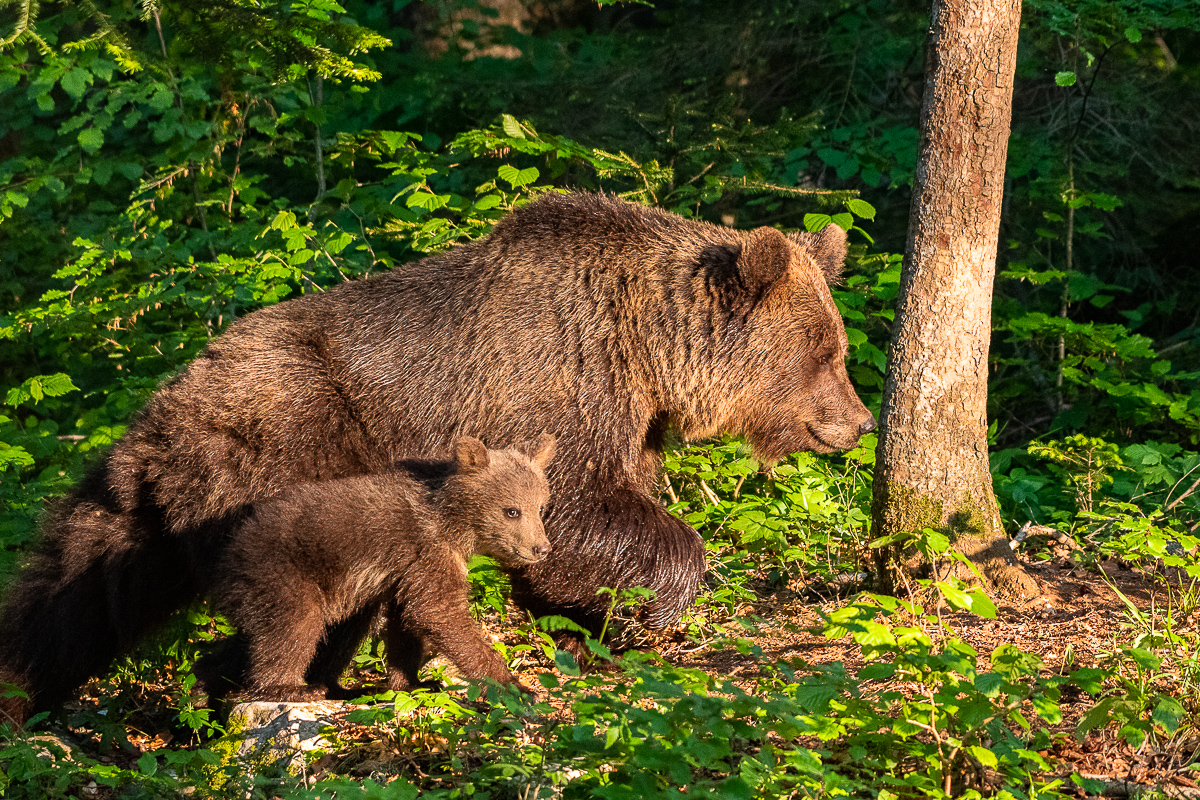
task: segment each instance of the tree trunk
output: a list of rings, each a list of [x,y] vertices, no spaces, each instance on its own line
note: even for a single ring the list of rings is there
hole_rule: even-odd
[[[1010,596],[1035,596],[1038,584],[1015,563],[1002,529],[989,471],[986,431],[987,360],[991,330],[991,300],[1004,181],[1020,13],[1020,0],[934,0],[926,66],[926,82],[921,119],[922,138],[914,185],[907,244],[881,412],[873,502],[874,537],[933,528],[948,533],[958,549],[976,563],[993,589]],[[893,548],[881,548],[878,561],[885,588],[890,588],[900,554]]]

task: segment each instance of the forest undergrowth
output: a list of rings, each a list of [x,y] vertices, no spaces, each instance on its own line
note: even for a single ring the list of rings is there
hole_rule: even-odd
[[[1062,512],[1056,527],[1037,526],[1019,542],[1020,556],[1046,589],[1044,597],[1017,609],[947,575],[955,553],[942,535],[928,530],[912,537],[932,568],[912,575],[902,598],[869,592],[867,521],[872,442],[841,458],[797,455],[765,474],[736,441],[678,448],[669,453],[667,501],[706,535],[710,566],[703,594],[676,630],[651,638],[621,609],[639,597],[613,597],[613,622],[603,641],[591,637],[584,665],[553,644],[566,619],[527,620],[507,602],[504,575],[484,558],[473,563],[474,608],[520,677],[541,692],[536,703],[500,686],[463,685],[446,664],[431,663],[431,675],[448,682],[447,692],[373,693],[384,672],[379,641],[366,642],[348,679],[366,695],[333,715],[322,745],[300,769],[231,760],[220,714],[190,692],[194,658],[228,627],[196,607],[169,633],[85,688],[77,701],[23,733],[5,727],[0,755],[0,788],[6,798],[161,796],[266,797],[673,797],[677,796],[1076,797],[1119,791],[1191,798],[1200,775],[1200,557],[1183,519],[1115,497],[1106,478],[1131,455],[1116,451],[1096,474],[1046,470],[1037,501]],[[1092,510],[1068,513],[1087,479],[1109,488],[1092,497]],[[1130,467],[1129,485],[1141,488],[1145,472]]]

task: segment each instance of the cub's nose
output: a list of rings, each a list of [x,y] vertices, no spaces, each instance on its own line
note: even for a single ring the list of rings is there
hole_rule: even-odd
[[[533,555],[539,558],[543,558],[551,552],[551,545],[548,543],[535,545],[531,550]]]
[[[859,437],[874,430],[878,427],[877,422],[873,415],[869,415],[866,420],[859,425],[857,430]]]

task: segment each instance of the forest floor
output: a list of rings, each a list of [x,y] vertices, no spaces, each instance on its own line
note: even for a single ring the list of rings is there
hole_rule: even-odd
[[[1094,665],[1138,635],[1126,613],[1121,594],[1151,621],[1158,621],[1170,598],[1161,581],[1155,582],[1115,561],[1102,565],[1107,579],[1061,560],[1057,563],[1025,564],[1041,583],[1045,595],[1021,607],[999,605],[996,619],[984,619],[968,613],[947,613],[942,617],[955,636],[971,645],[979,654],[979,670],[986,669],[988,654],[1001,644],[1011,644],[1042,659],[1047,673],[1061,673]],[[1092,729],[1081,742],[1073,735],[1081,719],[1096,703],[1087,693],[1064,691],[1060,706],[1065,719],[1051,730],[1063,734],[1046,754],[1058,763],[1064,778],[1072,772],[1107,782],[1109,795],[1126,796],[1152,786],[1178,787],[1168,795],[1200,799],[1195,772],[1186,767],[1200,755],[1200,734],[1194,731],[1156,748],[1148,741],[1138,748],[1130,747],[1113,726]],[[745,637],[756,641],[769,661],[799,657],[811,665],[841,662],[851,674],[865,665],[858,645],[848,637],[833,641],[822,635],[817,608],[828,614],[847,601],[838,598],[814,604],[807,594],[785,591],[755,609],[759,615],[777,622]],[[760,662],[733,649],[703,650],[684,654],[682,646],[678,654],[660,650],[674,665],[698,668],[712,674],[748,679],[759,674]],[[1200,629],[1200,612],[1195,611],[1182,623],[1193,631]],[[1153,689],[1174,695],[1170,679],[1164,676]],[[914,684],[879,686],[878,690],[915,691]]]
[[[1045,673],[1062,673],[1092,665],[1137,636],[1121,594],[1150,621],[1158,620],[1169,599],[1161,584],[1115,562],[1103,565],[1104,577],[1062,561],[1027,565],[1046,590],[1042,598],[1020,607],[1000,605],[995,620],[946,611],[941,618],[952,634],[977,649],[980,670],[986,669],[987,656],[1000,644],[1012,644],[1043,659]],[[652,649],[673,666],[700,670],[750,689],[766,664],[797,658],[813,666],[840,661],[851,674],[864,666],[860,648],[850,637],[832,641],[821,634],[819,610],[827,614],[850,601],[852,595],[820,597],[810,586],[799,585],[759,596],[754,606],[738,608],[738,617],[755,621],[744,630],[737,626],[737,638],[757,644],[762,654],[744,654],[735,648],[679,636],[658,641]],[[1073,734],[1083,716],[1097,701],[1068,685],[1060,704],[1065,719],[1051,729],[1062,734],[1044,755],[1054,762],[1064,779],[1073,772],[1106,782],[1109,796],[1137,796],[1145,788],[1162,786],[1168,797],[1200,800],[1195,771],[1187,769],[1200,749],[1200,736],[1193,730],[1156,745],[1129,746],[1113,726],[1095,728],[1080,742]],[[144,712],[128,719],[128,746],[119,747],[87,726],[51,726],[52,732],[103,762],[132,769],[142,751],[188,746],[171,732],[179,727],[166,705],[167,692],[144,686]],[[438,747],[436,742],[412,742],[406,747],[384,746],[369,727],[339,720],[340,748],[311,766],[314,777],[342,774],[369,777],[422,769],[421,748]],[[92,682],[73,707],[94,721],[100,695],[112,689]],[[554,671],[539,655],[533,655],[516,670],[525,686],[537,686],[537,673]],[[513,646],[521,642],[520,633],[493,614],[483,624],[495,638]],[[917,691],[917,685],[877,683],[873,690]],[[1193,630],[1200,626],[1195,610],[1189,618],[1175,622]],[[571,709],[557,705],[552,715],[569,721]],[[1153,689],[1174,694],[1168,675]],[[462,690],[454,693],[456,701],[467,707],[481,704],[468,702]],[[358,675],[365,683],[379,676]],[[928,634],[937,639],[937,626]]]

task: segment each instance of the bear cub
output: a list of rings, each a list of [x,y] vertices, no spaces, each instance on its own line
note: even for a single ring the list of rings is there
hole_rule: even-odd
[[[321,672],[313,660],[330,631],[348,620],[384,609],[388,687],[397,690],[437,687],[417,678],[426,651],[445,654],[468,678],[489,677],[507,685],[517,682],[470,615],[466,562],[475,554],[489,555],[507,569],[533,564],[548,556],[551,547],[541,522],[550,493],[544,470],[554,454],[555,437],[545,434],[525,447],[491,451],[478,439],[464,436],[453,441],[451,463],[424,465],[425,480],[403,471],[298,485],[257,504],[233,532],[216,571],[209,599],[236,624],[249,650],[244,697],[276,701],[304,701],[342,694],[335,674],[320,677],[330,686],[308,682]]]

